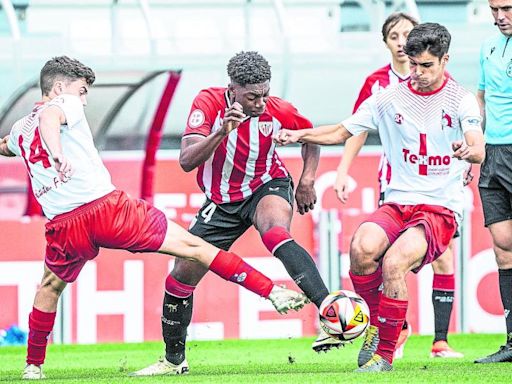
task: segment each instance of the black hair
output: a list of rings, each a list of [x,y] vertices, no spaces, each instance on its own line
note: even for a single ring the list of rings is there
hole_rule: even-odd
[[[426,51],[440,59],[448,52],[451,40],[451,35],[445,27],[437,23],[423,23],[414,27],[411,31],[407,39],[406,45],[404,50],[408,56],[417,56]]]
[[[47,96],[50,92],[56,80],[74,81],[83,78],[89,86],[95,82],[95,75],[92,69],[75,59],[72,59],[66,56],[58,56],[60,57],[55,57],[45,63],[40,73],[40,86],[43,96]]]
[[[402,20],[407,20],[414,26],[418,25],[418,20],[411,16],[405,13],[401,12],[396,12],[389,15],[385,21],[382,27],[382,31],[383,41],[386,42],[390,31],[394,27]]]
[[[234,82],[242,86],[249,84],[257,84],[262,83],[271,79],[271,67],[266,59],[256,51],[243,51],[238,53],[229,60],[227,67],[227,72],[232,82]]]

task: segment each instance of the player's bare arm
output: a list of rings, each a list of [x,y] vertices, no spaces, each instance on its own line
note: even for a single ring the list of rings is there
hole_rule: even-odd
[[[228,134],[237,128],[246,116],[243,112],[242,106],[238,102],[234,102],[229,109],[227,108],[224,116],[222,128],[206,137],[191,136],[182,138],[180,156],[179,160],[182,168],[185,172],[190,172],[202,164],[211,157],[220,144]]]
[[[478,90],[476,96],[478,104],[480,108],[480,112],[482,119],[482,126],[485,130],[485,90]]]
[[[301,153],[303,160],[304,166],[295,194],[295,198],[297,203],[297,207],[300,214],[303,214],[313,209],[317,199],[316,192],[314,188],[314,184],[315,176],[318,165],[320,153],[320,146],[313,144],[303,144]]]
[[[469,131],[464,134],[465,141],[456,141],[452,143],[452,148],[454,152],[452,156],[460,160],[464,160],[470,163],[475,163],[479,164],[482,163],[485,157],[485,146],[484,139],[483,135],[481,131]]]
[[[66,119],[62,110],[56,106],[50,106],[43,111],[42,110],[39,120],[39,127],[43,141],[44,141],[55,163],[55,167],[59,174],[60,179],[63,180],[69,177],[72,172],[72,166],[68,159],[64,156],[60,138],[60,126],[66,123]]]
[[[351,165],[354,159],[358,154],[365,142],[368,136],[367,131],[359,135],[351,137],[346,141],[342,158],[338,166],[337,171],[336,179],[333,187],[339,200],[344,204],[348,201],[349,194],[348,189],[348,173]]]
[[[298,142],[327,145],[340,144],[345,142],[352,134],[344,127],[342,123],[337,123],[339,124],[322,126],[317,128],[298,130],[295,131],[283,129],[274,137],[274,141],[279,145],[286,145]]]
[[[8,147],[7,143],[9,139],[9,134],[2,139],[0,141],[0,155],[8,157],[12,157],[16,155],[10,151]]]

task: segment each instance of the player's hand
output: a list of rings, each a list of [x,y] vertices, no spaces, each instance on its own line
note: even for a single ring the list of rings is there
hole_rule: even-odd
[[[68,181],[71,176],[73,173],[73,169],[72,165],[68,159],[62,154],[57,154],[53,156],[54,164],[55,162],[55,167],[59,175],[59,179],[64,182]]]
[[[464,141],[461,140],[452,142],[452,148],[454,152],[451,156],[460,160],[465,160],[469,158],[473,155],[472,148],[472,147],[467,145]]]
[[[343,172],[338,172],[333,187],[336,193],[337,197],[341,203],[345,204],[348,202],[349,194],[349,185],[348,187],[349,181],[349,175]]]
[[[0,155],[6,156],[9,157],[15,156],[15,154],[10,151],[8,147],[7,143],[9,139],[9,135],[8,135],[1,139],[0,140]]]
[[[226,136],[239,126],[246,117],[243,111],[243,108],[241,104],[237,102],[233,102],[233,103],[230,107],[225,109],[225,113],[224,115],[222,129]]]
[[[311,210],[313,210],[317,200],[316,192],[314,186],[314,181],[304,181],[301,179],[298,184],[295,194],[298,212],[302,215],[306,213]]]
[[[278,134],[273,136],[273,139],[276,144],[283,146],[293,143],[294,143],[300,142],[301,137],[301,133],[300,130],[294,130],[282,129],[277,133]]]

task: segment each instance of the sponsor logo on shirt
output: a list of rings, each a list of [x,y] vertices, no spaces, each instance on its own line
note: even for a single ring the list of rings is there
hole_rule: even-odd
[[[410,149],[403,148],[402,150],[404,163],[407,163],[420,166],[420,174],[427,175],[427,167],[445,167],[450,166],[451,162],[451,155],[424,155],[411,153]]]

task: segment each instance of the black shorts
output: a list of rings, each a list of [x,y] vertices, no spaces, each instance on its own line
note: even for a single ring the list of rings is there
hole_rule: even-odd
[[[479,190],[482,203],[485,221],[485,227],[498,222],[512,219],[512,145],[496,145],[486,144],[486,158],[480,169]]]
[[[249,197],[242,201],[233,203],[217,204],[208,199],[198,212],[189,229],[189,232],[224,250],[228,250],[231,246],[249,227],[253,225],[253,219],[258,203],[264,196],[271,195],[275,195],[280,196],[287,201],[293,208],[293,183],[291,178],[281,178],[272,180],[264,184]]]

